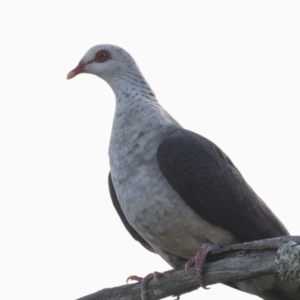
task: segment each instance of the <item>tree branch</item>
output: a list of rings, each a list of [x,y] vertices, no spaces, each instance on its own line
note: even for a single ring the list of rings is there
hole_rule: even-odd
[[[300,236],[289,236],[237,244],[225,247],[213,251],[208,255],[203,271],[205,285],[210,285],[218,283],[225,283],[254,278],[263,275],[268,275],[278,273],[280,277],[283,281],[296,282],[300,283]],[[162,277],[158,283],[152,280],[148,285],[148,289],[147,300],[157,300],[168,296],[179,295],[190,292],[199,288],[199,284],[195,275],[194,267],[190,271],[191,276],[185,274],[184,270],[176,272],[174,274]],[[141,294],[140,283],[135,283],[112,288],[107,288],[76,300],[112,300],[116,299],[123,300],[141,300]]]

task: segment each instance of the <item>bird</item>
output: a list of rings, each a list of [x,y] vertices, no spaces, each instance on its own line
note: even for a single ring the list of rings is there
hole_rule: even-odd
[[[100,44],[89,49],[75,68],[68,73],[67,80],[83,73],[95,75],[107,82],[115,94],[116,104],[109,145],[109,159],[110,167],[108,182],[112,202],[124,225],[133,238],[148,250],[161,256],[173,269],[156,275],[168,274],[184,268],[188,270],[195,263],[199,284],[204,287],[202,269],[206,255],[212,249],[232,244],[289,235],[288,231],[282,223],[249,185],[230,159],[218,146],[208,139],[181,126],[159,103],[155,95],[132,56],[121,47],[108,44]],[[300,299],[300,288],[296,285],[285,285],[274,274],[249,280],[229,283],[230,287],[259,297],[265,300],[291,300]],[[152,273],[143,278],[136,276],[128,277],[142,282],[142,296],[144,300],[147,293],[147,282],[154,277]]]

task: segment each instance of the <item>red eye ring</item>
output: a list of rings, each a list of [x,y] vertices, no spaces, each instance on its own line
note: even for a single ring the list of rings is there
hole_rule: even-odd
[[[104,62],[110,59],[111,57],[110,53],[106,50],[102,50],[98,51],[95,55],[94,61],[95,60],[97,62]]]

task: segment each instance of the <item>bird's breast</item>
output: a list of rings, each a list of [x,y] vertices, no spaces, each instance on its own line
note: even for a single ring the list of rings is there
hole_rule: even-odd
[[[160,142],[154,138],[150,139],[145,136],[137,134],[135,140],[131,137],[120,139],[115,144],[112,140],[110,147],[110,163],[112,179],[116,193],[122,209],[126,218],[131,225],[153,248],[160,249],[181,257],[188,259],[194,255],[202,243],[209,241],[214,242],[224,245],[232,242],[234,238],[229,232],[217,226],[211,225],[194,212],[170,185],[161,172],[157,163],[156,154],[157,148]]]

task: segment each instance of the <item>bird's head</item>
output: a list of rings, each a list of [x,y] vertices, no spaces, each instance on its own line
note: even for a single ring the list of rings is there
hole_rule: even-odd
[[[109,80],[110,77],[113,77],[133,67],[137,68],[134,60],[126,51],[116,45],[98,45],[91,48],[87,52],[80,61],[77,67],[70,71],[67,76],[67,79],[70,79],[81,73],[85,73],[92,74],[96,75],[105,80]]]

